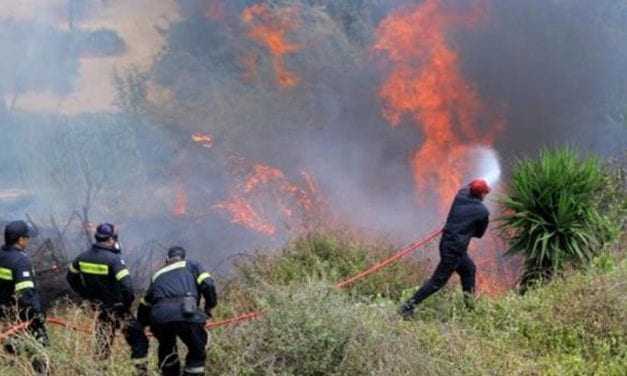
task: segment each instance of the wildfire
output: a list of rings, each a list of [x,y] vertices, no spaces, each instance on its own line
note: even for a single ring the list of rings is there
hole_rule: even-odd
[[[415,124],[423,131],[424,141],[412,158],[414,177],[418,193],[422,196],[429,188],[436,187],[441,211],[445,210],[458,188],[462,185],[465,173],[469,171],[469,154],[476,145],[491,145],[500,125],[499,120],[492,120],[490,130],[482,132],[479,127],[480,117],[488,113],[475,88],[465,80],[461,72],[457,53],[450,47],[446,38],[448,32],[460,26],[471,27],[479,22],[484,12],[483,1],[464,12],[447,6],[439,0],[427,0],[420,5],[393,13],[379,25],[374,49],[386,55],[392,65],[391,72],[378,92],[384,104],[384,116],[392,126],[398,126],[405,115],[409,115]]]
[[[270,166],[258,163],[253,166],[248,174],[231,192],[228,199],[214,206],[218,209],[225,210],[230,216],[232,223],[238,224],[268,236],[276,235],[278,224],[292,225],[300,220],[304,222],[304,216],[314,208],[315,196],[317,192],[315,182],[312,176],[303,172],[304,185],[289,180],[281,170]],[[298,213],[302,217],[295,217]]]
[[[196,143],[197,143],[203,147],[207,148],[211,148],[213,145],[213,139],[210,135],[201,133],[196,133],[192,135],[192,141]]]
[[[174,216],[178,217],[182,217],[187,214],[188,200],[187,194],[183,185],[180,181],[176,186],[175,204],[173,211]]]
[[[295,8],[291,7],[278,10],[271,9],[263,3],[250,6],[243,11],[241,15],[242,20],[248,27],[248,37],[266,48],[272,56],[272,63],[277,79],[279,85],[284,88],[288,88],[296,86],[300,80],[296,74],[287,69],[285,62],[285,55],[297,52],[302,48],[298,45],[290,42],[286,39],[286,34],[298,26]],[[245,75],[247,78],[256,77],[256,63],[257,59],[253,56],[246,56],[244,59],[245,65],[249,71]]]
[[[484,295],[493,296],[500,295],[515,287],[518,279],[519,259],[504,258],[504,253],[507,248],[506,241],[493,230],[487,232],[484,238],[478,241],[476,240],[471,243],[470,251],[477,266],[477,290],[479,294]]]

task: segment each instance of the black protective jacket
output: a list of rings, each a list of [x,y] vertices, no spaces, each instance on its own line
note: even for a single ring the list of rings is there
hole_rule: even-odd
[[[201,314],[192,318],[184,316],[181,307],[183,298],[187,295],[195,298],[197,306],[200,306],[200,300],[202,296],[205,301],[204,311],[210,317],[211,311],[217,304],[217,296],[214,282],[210,274],[204,271],[200,264],[189,260],[183,260],[166,265],[154,274],[149,288],[138,309],[138,320],[145,325],[153,323],[160,324],[178,321],[194,321],[204,322],[207,317]]]
[[[72,289],[84,299],[91,301],[106,310],[113,309],[128,312],[134,300],[132,281],[129,271],[120,256],[112,249],[96,243],[91,249],[80,254],[69,267],[67,279]]]
[[[441,247],[461,253],[466,252],[472,237],[481,238],[485,233],[489,223],[489,211],[481,200],[471,195],[469,187],[467,187],[460,190],[457,194],[454,200],[445,225],[442,236]]]
[[[7,313],[6,310],[10,310],[17,305],[19,314],[22,320],[28,320],[41,317],[43,313],[39,295],[34,278],[34,272],[29,257],[22,251],[15,247],[3,246],[0,252],[0,311],[0,316]]]

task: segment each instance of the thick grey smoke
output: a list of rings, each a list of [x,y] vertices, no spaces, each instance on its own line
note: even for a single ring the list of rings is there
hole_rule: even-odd
[[[1,86],[0,119],[3,129],[0,190],[13,198],[0,199],[0,217],[17,217],[27,212],[46,224],[52,214],[61,222],[88,206],[91,221],[107,220],[122,224],[127,247],[138,258],[154,253],[155,263],[169,244],[180,243],[217,269],[230,254],[280,244],[290,235],[284,225],[276,238],[268,238],[230,222],[228,217],[212,208],[241,180],[233,170],[233,155],[281,169],[294,182],[303,169],[314,175],[333,212],[351,225],[388,235],[395,243],[410,240],[440,223],[432,204],[421,202],[416,195],[409,159],[424,138],[416,126],[390,127],[381,115],[381,103],[377,93],[386,72],[386,62],[371,54],[377,25],[393,10],[421,3],[417,1],[354,0],[350,1],[261,1],[177,0],[177,19],[166,27],[155,25],[166,42],[148,69],[122,65],[114,78],[119,111],[68,115],[30,111],[13,106],[24,93],[40,90],[64,96],[76,89],[80,59],[122,56],[130,50],[124,36],[111,29],[85,30],[76,25],[82,18],[93,18],[115,4],[102,1],[84,2],[68,1],[69,26],[60,27],[36,21],[1,18],[0,65]],[[495,145],[505,170],[514,157],[532,155],[539,147],[574,143],[585,149],[607,155],[618,154],[627,144],[625,113],[627,102],[627,8],[622,1],[541,1],[507,2],[491,0],[486,23],[475,30],[448,36],[460,56],[465,77],[477,87],[486,105],[504,114],[506,126]],[[294,7],[298,25],[285,32],[285,38],[299,48],[283,56],[285,67],[300,79],[293,88],[280,88],[269,49],[251,38],[240,13],[252,4],[265,4],[271,9]],[[172,216],[177,186],[183,186],[188,196],[188,216]],[[192,142],[191,135],[197,131],[212,135],[214,145],[207,149]],[[254,77],[250,77],[250,61],[255,65]],[[460,0],[446,2],[451,6],[464,3]],[[482,167],[495,163],[489,158]]]

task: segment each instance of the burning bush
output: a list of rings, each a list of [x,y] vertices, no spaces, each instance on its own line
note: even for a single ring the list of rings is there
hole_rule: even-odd
[[[587,264],[592,258],[597,253],[617,235],[616,226],[599,209],[599,198],[604,196],[603,191],[606,180],[600,161],[596,157],[580,158],[571,148],[552,151],[543,151],[538,160],[520,160],[513,170],[509,194],[501,200],[506,214],[501,218],[503,226],[510,235],[510,254],[523,254],[525,258],[525,269],[522,282],[524,288],[534,281],[549,278],[566,266]]]

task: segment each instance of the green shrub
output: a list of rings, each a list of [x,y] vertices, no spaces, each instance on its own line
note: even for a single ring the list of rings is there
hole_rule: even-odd
[[[522,254],[525,258],[525,268],[522,286],[527,286],[537,280],[548,278],[568,265],[585,265],[609,242],[617,235],[616,226],[599,209],[599,197],[604,188],[606,178],[599,160],[595,157],[581,158],[570,148],[552,151],[543,151],[538,160],[520,160],[514,167],[508,194],[500,200],[505,214],[501,219],[502,225],[510,236],[510,245],[509,254]]]
[[[623,318],[627,308],[627,261],[615,253],[605,252],[596,257],[588,269],[565,272],[565,278],[559,278],[523,296],[513,293],[500,297],[479,299],[473,311],[465,310],[457,288],[436,296],[423,304],[414,321],[402,321],[397,314],[397,302],[389,298],[347,293],[336,288],[334,279],[307,277],[275,284],[264,282],[269,271],[262,267],[263,277],[249,276],[256,284],[246,285],[246,294],[255,298],[255,306],[265,313],[258,320],[212,331],[207,370],[210,375],[493,375],[623,375],[627,356],[627,321]],[[93,360],[92,336],[50,326],[51,347],[35,349],[50,360],[54,375],[131,375],[133,368],[129,358],[129,349],[120,336],[116,339],[112,359],[105,361]],[[0,352],[0,375],[33,375],[26,353],[16,358]],[[50,315],[63,317],[73,325],[90,328],[93,323],[93,312],[70,305]],[[237,295],[223,295],[220,304],[225,313],[238,304]],[[156,372],[156,343],[151,341],[151,371]]]
[[[350,233],[334,232],[336,233],[316,233],[301,237],[291,242],[281,250],[271,253],[260,253],[237,262],[233,277],[228,282],[224,293],[234,305],[236,311],[255,309],[257,297],[251,293],[258,284],[265,284],[276,286],[282,286],[314,279],[323,279],[331,283],[343,280],[365,270],[377,262],[390,256],[396,252],[395,248],[381,242],[374,241],[370,243],[358,240]],[[401,261],[363,279],[351,286],[347,291],[366,300],[381,297],[387,297],[398,300],[405,289],[414,287],[426,277],[425,265],[408,256]],[[418,252],[431,252],[432,248],[425,248]]]

